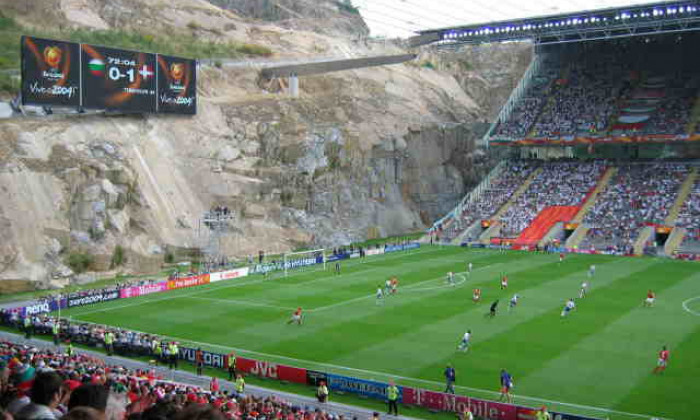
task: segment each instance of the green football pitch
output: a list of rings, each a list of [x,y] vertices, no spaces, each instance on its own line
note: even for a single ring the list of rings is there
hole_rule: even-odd
[[[477,398],[498,398],[499,370],[504,367],[513,375],[515,402],[533,406],[545,403],[553,410],[622,419],[658,417],[680,419],[700,418],[691,402],[700,392],[700,264],[653,258],[625,258],[606,256],[568,255],[560,265],[557,255],[426,246],[418,250],[343,262],[340,275],[319,267],[266,278],[256,276],[126,300],[122,300],[65,311],[63,315],[81,320],[154,333],[222,353],[236,348],[239,355],[290,365],[376,380],[396,379],[400,384],[442,391],[443,370],[449,362],[457,369],[457,392]],[[392,275],[400,278],[399,292],[378,306],[374,295],[377,287]],[[665,344],[671,349],[669,368],[661,374],[652,374],[660,348]],[[578,292],[591,264],[597,267],[588,296],[578,300]],[[466,329],[473,331],[471,350],[465,353],[455,350]],[[286,324],[296,306],[305,308],[305,323],[301,326]],[[564,319],[559,315],[567,298],[576,297],[577,309]],[[650,308],[641,305],[649,288],[657,294],[656,304]],[[493,318],[485,317],[491,302],[500,298],[499,313]],[[505,272],[509,278],[509,289],[500,291],[499,276]],[[516,293],[521,296],[517,308],[508,312],[508,301]],[[455,287],[447,285],[444,276],[449,271],[457,272]],[[473,288],[482,288],[482,303],[471,302]],[[466,263],[473,262],[474,271],[467,276]]]

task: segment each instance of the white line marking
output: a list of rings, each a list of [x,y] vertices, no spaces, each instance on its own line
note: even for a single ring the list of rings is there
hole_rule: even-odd
[[[375,297],[376,296],[373,294],[359,297],[312,309],[307,310],[307,312],[318,312],[337,307],[346,305],[347,304]],[[433,290],[445,288],[451,288],[452,286],[447,285],[425,288],[413,289],[410,287],[417,285],[441,279],[444,277],[440,277],[432,278],[418,282],[401,289],[401,290],[410,292],[415,291],[420,291]],[[459,275],[463,278],[463,282],[456,283],[455,287],[462,284],[466,282],[466,279],[463,275],[464,271],[463,273],[456,273],[454,274]],[[499,264],[494,264],[492,265],[485,266],[480,269],[484,269]]]
[[[430,287],[425,287],[417,288],[411,287],[415,285],[423,283],[423,282],[407,286],[404,290],[409,292],[422,291],[439,290],[437,289],[454,288],[460,286],[467,282],[467,277],[462,274],[467,272],[462,272],[460,273],[455,273],[455,275],[461,277],[462,281],[455,282],[454,285],[446,284]],[[491,265],[483,267],[485,268],[491,266]],[[432,279],[428,281],[436,280]]]
[[[222,299],[202,297],[183,296],[181,297],[175,297],[177,298],[202,300],[233,304],[238,305],[243,305],[264,307],[283,310],[295,310],[296,308],[287,307],[274,305],[261,302],[248,301],[244,300],[236,300]]]
[[[688,307],[688,303],[689,303],[696,300],[700,300],[700,296],[697,296],[692,298],[685,300],[682,304],[683,309],[689,313],[696,316],[700,316],[700,312],[693,310]]]

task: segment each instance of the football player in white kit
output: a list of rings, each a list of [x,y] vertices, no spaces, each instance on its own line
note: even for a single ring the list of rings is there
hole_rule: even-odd
[[[471,336],[471,330],[468,330],[463,336],[458,346],[458,350],[466,352],[469,348]]]
[[[581,286],[580,292],[579,294],[579,298],[584,298],[586,295],[590,286],[589,281],[584,281]]]
[[[571,311],[575,309],[576,306],[573,298],[570,298],[566,303],[561,313],[561,317],[566,317]]]

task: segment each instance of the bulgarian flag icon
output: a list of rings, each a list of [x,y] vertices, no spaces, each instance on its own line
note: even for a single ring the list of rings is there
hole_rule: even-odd
[[[90,71],[92,75],[100,77],[103,77],[105,73],[105,63],[101,60],[96,58],[91,60],[88,64],[89,71]]]

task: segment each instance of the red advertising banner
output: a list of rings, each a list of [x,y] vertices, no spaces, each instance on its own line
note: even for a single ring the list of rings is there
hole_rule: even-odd
[[[307,374],[305,369],[280,365],[270,362],[260,361],[241,357],[237,357],[236,364],[236,369],[245,373],[265,378],[274,379],[296,383],[307,384]]]
[[[403,403],[409,405],[414,405],[433,410],[445,411],[461,413],[468,405],[475,417],[497,420],[517,420],[518,407],[513,405],[470,398],[465,396],[455,395],[431,391],[421,390],[408,387],[403,387]]]
[[[172,290],[190,287],[207,284],[211,281],[208,273],[203,275],[195,276],[190,276],[182,278],[176,279],[168,280],[167,285],[167,290]]]

